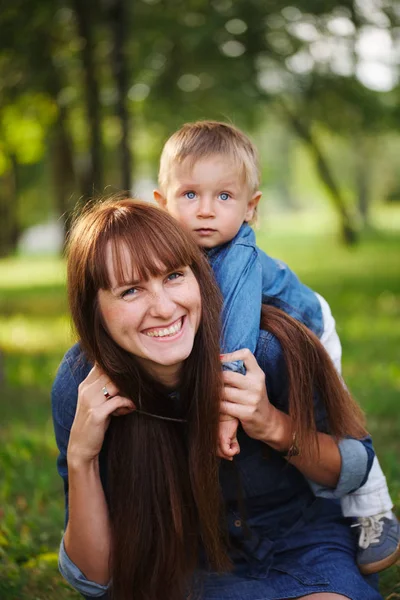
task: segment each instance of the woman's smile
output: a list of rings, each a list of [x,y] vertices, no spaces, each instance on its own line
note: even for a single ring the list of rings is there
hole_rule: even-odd
[[[138,277],[127,248],[123,246],[118,249],[122,265],[125,282],[118,282],[111,247],[108,247],[106,262],[110,280],[110,289],[106,290],[100,289],[98,293],[99,303],[105,327],[116,343],[135,356],[145,369],[156,378],[168,385],[176,385],[180,369],[184,360],[190,355],[201,317],[201,297],[198,283],[190,267],[184,266],[171,272],[167,270],[161,265],[157,265],[158,275],[149,275],[145,280]]]
[[[149,328],[141,332],[148,337],[154,337],[161,340],[166,338],[169,339],[174,338],[175,340],[178,336],[177,334],[181,332],[183,324],[184,317],[182,316],[170,325],[167,325],[161,328],[159,327]]]

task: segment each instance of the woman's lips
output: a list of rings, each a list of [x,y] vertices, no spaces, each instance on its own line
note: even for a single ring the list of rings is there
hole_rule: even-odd
[[[141,332],[146,336],[154,338],[169,338],[173,337],[181,331],[182,329],[184,317],[181,317],[169,325],[163,327],[159,327],[149,328]]]

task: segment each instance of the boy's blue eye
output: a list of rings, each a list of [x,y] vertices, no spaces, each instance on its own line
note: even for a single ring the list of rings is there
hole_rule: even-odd
[[[184,194],[184,195],[187,199],[191,200],[195,199],[196,195],[196,193],[192,191],[189,191]]]
[[[226,201],[230,198],[230,194],[223,192],[222,194],[221,192],[219,196],[221,200]]]

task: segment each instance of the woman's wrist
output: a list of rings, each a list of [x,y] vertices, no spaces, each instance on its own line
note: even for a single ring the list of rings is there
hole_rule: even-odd
[[[279,410],[275,407],[271,405],[271,413],[265,433],[261,441],[275,450],[279,452],[288,452],[293,443],[293,433],[294,435],[292,420],[287,414]]]
[[[81,454],[72,452],[68,452],[67,457],[68,469],[70,473],[71,471],[78,472],[99,471],[99,459],[98,455],[94,457],[81,456]]]

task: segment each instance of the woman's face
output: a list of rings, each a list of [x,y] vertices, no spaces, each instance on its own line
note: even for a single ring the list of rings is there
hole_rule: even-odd
[[[152,375],[167,386],[176,386],[179,380],[179,372],[183,362],[191,354],[195,335],[198,329],[201,317],[201,301],[199,285],[190,267],[184,267],[173,272],[164,271],[161,275],[149,277],[148,281],[132,279],[135,269],[127,249],[122,246],[120,254],[123,265],[125,283],[121,285],[118,281],[115,272],[111,246],[107,250],[107,268],[110,276],[111,290],[99,290],[98,295],[100,309],[106,326],[111,336],[117,344],[137,357],[142,366]]]

